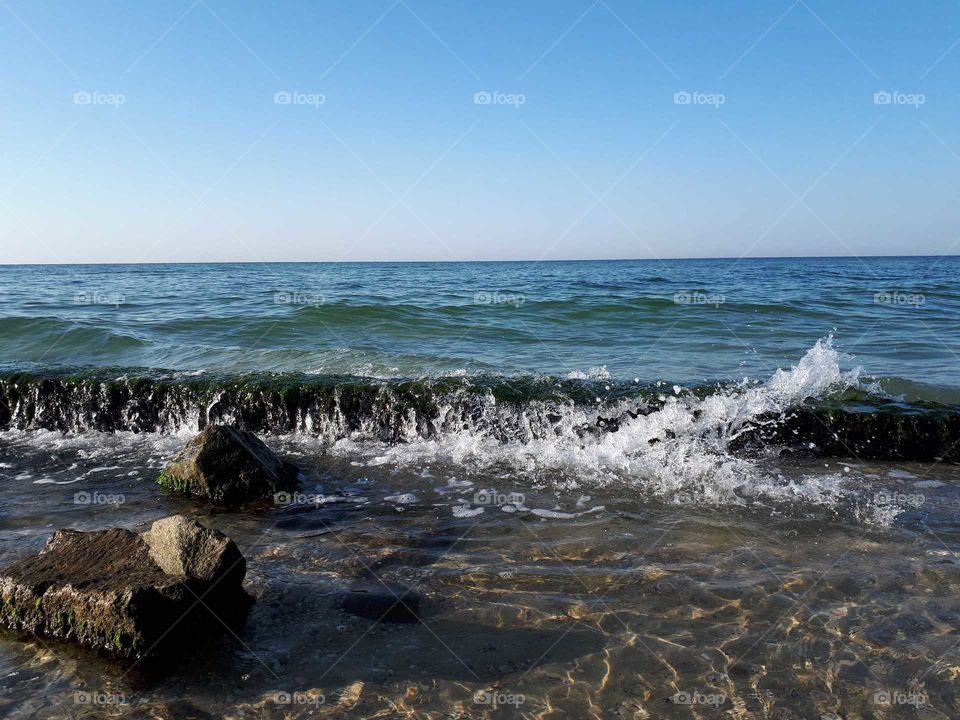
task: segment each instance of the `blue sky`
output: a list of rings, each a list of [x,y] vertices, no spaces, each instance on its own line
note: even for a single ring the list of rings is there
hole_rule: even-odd
[[[189,0],[150,3],[1,0],[0,5],[0,102],[0,262],[118,262],[301,260],[445,260],[912,254],[955,252],[960,245],[960,6],[955,1],[858,3],[815,0],[712,3],[708,2],[371,0],[265,3]]]

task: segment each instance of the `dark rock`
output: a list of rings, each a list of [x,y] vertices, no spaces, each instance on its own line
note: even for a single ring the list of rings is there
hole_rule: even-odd
[[[894,403],[876,405],[872,401],[861,407],[851,408],[823,406],[801,406],[793,408],[783,416],[768,413],[759,415],[737,435],[729,448],[734,452],[745,454],[760,454],[772,447],[780,448],[783,453],[801,457],[856,457],[862,460],[876,460],[887,459],[926,462],[940,459],[955,463],[960,457],[960,412],[957,407],[941,408],[920,406],[903,408]]]
[[[421,596],[407,587],[393,583],[383,583],[374,581],[367,584],[355,586],[346,592],[341,599],[341,605],[344,610],[352,614],[379,622],[402,623],[420,623]]]
[[[0,571],[0,626],[67,641],[128,658],[175,653],[182,649],[184,639],[192,643],[197,634],[224,627],[217,617],[228,623],[242,617],[251,601],[241,587],[246,565],[235,545],[220,534],[179,517],[158,521],[148,534],[153,546],[142,535],[123,529],[82,532],[67,530],[56,531],[41,554],[15,563]],[[154,561],[152,554],[161,558],[166,568]],[[176,573],[166,572],[167,568],[183,569]]]
[[[297,469],[293,464],[283,461],[252,433],[226,425],[208,425],[165,467],[158,479],[161,485],[170,489],[225,504],[234,504],[250,500],[272,498],[276,493],[296,490]]]

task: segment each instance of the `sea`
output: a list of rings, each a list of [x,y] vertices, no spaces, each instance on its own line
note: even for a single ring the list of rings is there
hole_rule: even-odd
[[[245,623],[158,671],[32,636],[0,633],[0,715],[16,718],[302,718],[764,718],[816,720],[960,717],[960,287],[960,258],[916,257],[429,263],[301,263],[0,266],[0,559],[5,563],[40,550],[55,529],[146,528],[156,518],[183,512],[231,536],[247,558],[247,589],[256,600]],[[230,423],[251,431],[300,468],[300,491],[240,509],[220,509],[166,492],[154,482],[162,467],[192,436],[209,423]],[[370,583],[409,589],[417,607],[415,622],[392,623],[350,613],[341,600],[351,588]]]

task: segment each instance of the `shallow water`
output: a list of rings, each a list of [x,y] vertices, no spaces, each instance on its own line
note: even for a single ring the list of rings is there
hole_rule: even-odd
[[[960,372],[951,348],[960,314],[954,258],[440,265],[116,266],[0,269],[0,562],[37,552],[55,529],[145,528],[158,517],[185,512],[235,539],[248,561],[247,587],[257,600],[246,622],[163,669],[126,664],[37,638],[0,633],[0,715],[19,718],[417,717],[847,719],[958,717],[960,542]],[[214,421],[248,428],[301,467],[301,491],[229,513],[165,493],[153,482],[162,466],[195,432]],[[387,586],[409,591],[399,617],[356,608],[357,589],[369,594]]]
[[[960,711],[956,694],[960,575],[957,468],[945,465],[778,459],[778,471],[799,478],[841,473],[869,508],[897,504],[895,517],[857,515],[858,502],[830,506],[782,501],[761,507],[722,506],[690,500],[643,501],[628,484],[607,483],[588,490],[519,486],[508,477],[442,463],[372,466],[296,438],[270,440],[276,449],[293,455],[302,466],[304,492],[287,504],[224,514],[166,494],[148,481],[181,439],[158,435],[62,436],[55,433],[9,432],[3,436],[0,540],[5,558],[39,548],[46,533],[63,526],[87,529],[115,526],[138,528],[167,513],[187,512],[233,536],[248,559],[248,587],[257,600],[243,630],[194,652],[186,663],[159,674],[43,640],[5,636],[0,646],[0,709],[10,717],[454,717],[844,717],[954,717]],[[344,612],[339,600],[350,586],[380,582],[399,583],[421,598],[417,624],[380,623]],[[484,512],[458,518],[464,505]]]

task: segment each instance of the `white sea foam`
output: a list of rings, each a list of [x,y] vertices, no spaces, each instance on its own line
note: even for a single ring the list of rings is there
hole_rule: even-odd
[[[610,373],[605,365],[603,366],[593,367],[586,371],[574,370],[569,372],[566,377],[569,379],[594,380],[605,380],[611,377]]]
[[[764,461],[738,457],[730,451],[731,442],[766,417],[774,417],[803,401],[858,385],[859,372],[841,370],[841,357],[828,337],[816,342],[790,370],[777,370],[765,383],[744,379],[739,385],[718,390],[705,397],[664,383],[659,408],[636,415],[637,400],[610,403],[550,405],[534,400],[522,406],[496,402],[492,393],[478,397],[469,419],[443,424],[444,417],[463,418],[454,396],[449,407],[440,407],[432,432],[425,436],[412,412],[400,443],[380,441],[374,423],[335,441],[321,435],[319,443],[356,466],[394,468],[430,479],[427,467],[462,478],[434,488],[437,495],[455,495],[467,487],[499,476],[509,483],[504,491],[521,490],[526,486],[570,491],[606,485],[626,486],[637,495],[683,505],[745,505],[755,501],[834,508],[850,502],[857,483],[863,481],[863,472],[858,468],[787,477]],[[1,439],[72,453],[95,467],[83,475],[120,468],[110,462],[120,450],[133,448],[149,468],[160,467],[196,430],[183,425],[176,434],[96,433],[66,434],[44,431],[0,433]],[[317,451],[318,439],[302,431],[281,439],[287,450]],[[400,507],[420,502],[402,493],[386,498]],[[618,418],[618,429],[597,431],[600,418]],[[473,512],[468,498],[462,498],[459,512]],[[896,509],[888,504],[880,512],[882,522]],[[862,517],[880,517],[861,508]],[[570,510],[584,510],[586,500]]]
[[[477,426],[427,439],[411,432],[406,443],[385,446],[354,437],[334,444],[333,452],[373,454],[377,465],[408,466],[440,461],[479,470],[505,466],[516,472],[532,474],[554,486],[567,489],[614,482],[626,482],[640,492],[671,501],[701,504],[744,504],[753,499],[832,506],[842,499],[851,476],[837,473],[791,478],[763,471],[761,463],[732,455],[728,450],[731,442],[763,416],[774,416],[805,400],[857,385],[860,370],[842,371],[841,358],[829,337],[817,341],[791,370],[777,370],[766,383],[753,383],[745,379],[740,385],[699,398],[678,388],[663,397],[660,409],[621,421],[618,432],[584,433],[577,430],[595,425],[599,413],[609,418],[627,410],[629,406],[598,409],[568,406],[553,436],[504,441]]]

